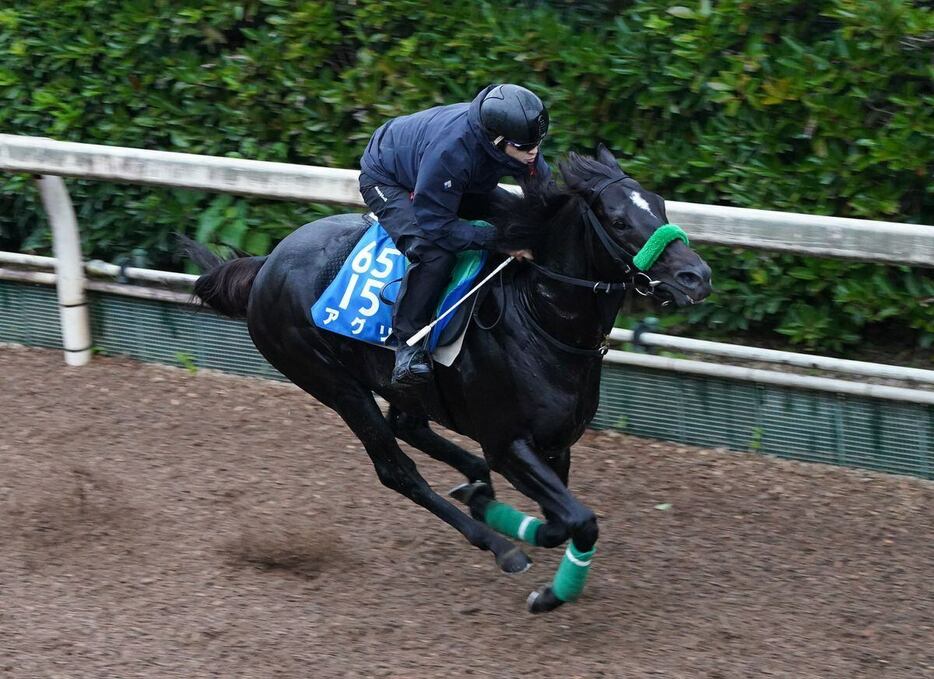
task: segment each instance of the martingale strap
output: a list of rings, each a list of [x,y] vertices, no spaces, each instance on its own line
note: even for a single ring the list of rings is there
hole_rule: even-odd
[[[513,288],[510,286],[505,288],[507,295],[504,299],[511,303],[521,313],[537,334],[559,349],[571,354],[590,357],[602,358],[608,352],[608,345],[605,335],[603,341],[599,346],[592,348],[584,348],[571,346],[555,338],[537,323],[530,311],[515,299],[516,294]],[[617,308],[620,306],[620,297],[612,297]],[[605,329],[605,333],[610,332]],[[624,293],[620,292],[620,296]]]
[[[677,224],[666,224],[659,227],[652,235],[646,243],[633,258],[633,264],[641,271],[646,271],[652,267],[667,246],[676,239],[682,240],[688,246],[689,240],[687,235]]]

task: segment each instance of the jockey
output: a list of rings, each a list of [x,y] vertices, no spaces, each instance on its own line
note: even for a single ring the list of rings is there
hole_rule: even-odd
[[[459,213],[482,212],[497,184],[505,175],[519,178],[537,174],[546,179],[551,173],[538,148],[548,129],[549,115],[540,98],[526,88],[511,83],[486,87],[469,103],[440,106],[390,120],[375,131],[361,159],[360,189],[363,199],[409,262],[393,312],[393,335],[399,340],[391,383],[405,385],[421,383],[430,379],[432,363],[424,342],[409,348],[405,341],[432,321],[440,294],[449,279],[458,251],[473,249],[494,249],[495,230],[477,227],[459,217]],[[518,259],[532,259],[532,253],[526,249],[506,252]]]

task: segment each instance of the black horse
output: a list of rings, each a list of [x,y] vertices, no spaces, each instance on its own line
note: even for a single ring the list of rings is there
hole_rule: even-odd
[[[431,511],[462,533],[471,544],[493,552],[502,571],[519,573],[531,564],[525,553],[491,527],[539,546],[555,547],[571,539],[565,559],[573,572],[530,595],[531,612],[549,611],[579,594],[598,535],[596,516],[567,487],[572,448],[597,410],[604,342],[629,288],[681,305],[699,302],[710,293],[710,268],[681,240],[673,240],[645,273],[633,266],[633,258],[667,219],[663,200],[621,171],[614,156],[601,144],[596,159],[571,153],[560,166],[566,189],[552,183],[524,186],[523,196],[501,192],[486,216],[497,228],[503,248],[531,247],[537,260],[531,264],[512,263],[478,306],[460,354],[451,367],[436,366],[433,383],[405,392],[389,385],[393,352],[318,329],[309,319],[309,309],[336,273],[335,262],[347,254],[363,231],[360,214],[334,215],[306,225],[286,237],[267,257],[245,257],[224,262],[197,245],[188,252],[208,272],[199,278],[194,289],[205,304],[228,316],[246,317],[251,337],[259,351],[292,382],[338,413],[363,444],[382,483]],[[469,506],[469,515],[433,490],[398,444],[397,438],[461,471],[469,482],[451,494]],[[490,475],[493,469],[540,506],[545,521],[534,520],[494,500]],[[483,458],[463,450],[430,429],[431,420],[479,442]],[[376,404],[374,392],[391,404],[385,415]],[[489,511],[492,505],[505,512],[505,518]]]

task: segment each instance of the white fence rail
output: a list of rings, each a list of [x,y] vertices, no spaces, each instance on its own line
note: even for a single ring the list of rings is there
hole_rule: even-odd
[[[611,349],[605,358],[606,362],[651,368],[671,372],[724,378],[758,383],[907,402],[934,405],[934,371],[907,367],[848,360],[678,337],[648,332],[638,336],[638,344],[673,350],[814,369],[855,377],[868,377],[895,380],[902,386],[879,385],[839,379],[665,357]],[[187,289],[197,280],[195,275],[119,266],[95,260],[84,263],[84,271],[89,276],[84,285],[89,290],[179,304],[190,304],[197,300],[191,294],[158,288],[101,281],[98,277],[123,278]],[[56,285],[56,274],[47,271],[57,268],[56,258],[52,258],[0,252],[0,279],[48,285]],[[632,330],[614,329],[609,339],[619,342],[635,342]],[[28,266],[30,270],[4,268],[2,264]]]
[[[715,364],[698,361],[614,350],[609,350],[605,360],[611,362],[666,371],[767,384],[884,399],[934,405],[934,391],[907,388],[804,375],[729,365]]]
[[[0,134],[0,171],[33,173],[232,193],[269,198],[362,205],[357,184],[358,171],[280,163],[57,141],[44,138]],[[667,201],[669,218],[683,227],[694,241],[828,257],[839,257],[881,262],[934,266],[934,226],[798,214]]]
[[[934,370],[923,369],[836,358],[681,337],[651,332],[636,333],[631,330],[616,328],[610,334],[609,339],[614,342],[635,343],[645,346],[690,353],[698,353],[727,358],[797,367],[863,377],[894,380],[911,385],[923,385],[934,389]],[[97,260],[92,260],[84,263],[85,273],[90,277],[122,278],[190,290],[197,279],[196,275],[131,267],[123,267]],[[55,284],[54,274],[6,269],[2,265],[26,266],[33,270],[47,271],[56,269],[56,258],[0,252],[0,278],[49,284]],[[87,282],[88,289],[183,303],[197,300],[191,294],[135,285],[120,285],[89,278]],[[618,351],[607,357],[610,362],[620,362]]]
[[[357,182],[358,171],[262,161],[58,141],[50,139],[0,134],[0,171],[48,174],[98,180],[231,193],[268,198],[363,205]]]
[[[161,283],[190,282],[191,277],[163,272],[119,268],[102,262],[81,262],[77,226],[62,176],[233,193],[270,198],[362,205],[357,185],[358,171],[56,141],[51,139],[0,134],[0,171],[40,174],[39,184],[56,243],[56,258],[43,258],[13,253],[0,253],[0,263],[56,269],[55,275],[0,268],[0,278],[58,284],[66,361],[77,366],[90,360],[90,342],[83,289],[94,289],[183,302],[184,294],[83,279],[85,273],[110,276],[120,274]],[[695,241],[882,262],[934,266],[934,227],[683,203],[668,201],[669,217],[683,226]],[[686,350],[833,369],[851,373],[901,379],[917,383],[931,383],[934,372],[848,361],[841,362],[823,358],[721,345],[717,348],[696,340],[645,335],[648,343]],[[641,365],[648,360],[654,366],[690,372],[721,371],[730,367],[702,368],[703,364],[613,351],[607,360]],[[827,381],[821,388],[929,403],[933,397],[930,392],[879,387],[839,385]],[[764,380],[764,371],[736,368],[731,377]],[[803,387],[808,378],[776,377]],[[614,339],[629,340],[628,331],[615,330]]]
[[[892,379],[914,384],[934,385],[934,370],[930,370],[844,359],[709,341],[648,332],[641,333],[637,340],[635,331],[618,328],[611,330],[610,339],[619,342],[636,342],[641,345],[689,353],[698,353],[748,361],[769,363],[881,379]]]

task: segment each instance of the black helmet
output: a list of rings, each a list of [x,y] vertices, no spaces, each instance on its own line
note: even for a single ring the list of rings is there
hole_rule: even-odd
[[[503,139],[524,150],[538,145],[545,136],[549,125],[549,118],[547,110],[540,98],[528,89],[514,84],[503,84],[495,87],[486,94],[480,105],[480,119],[491,140],[496,141]]]

